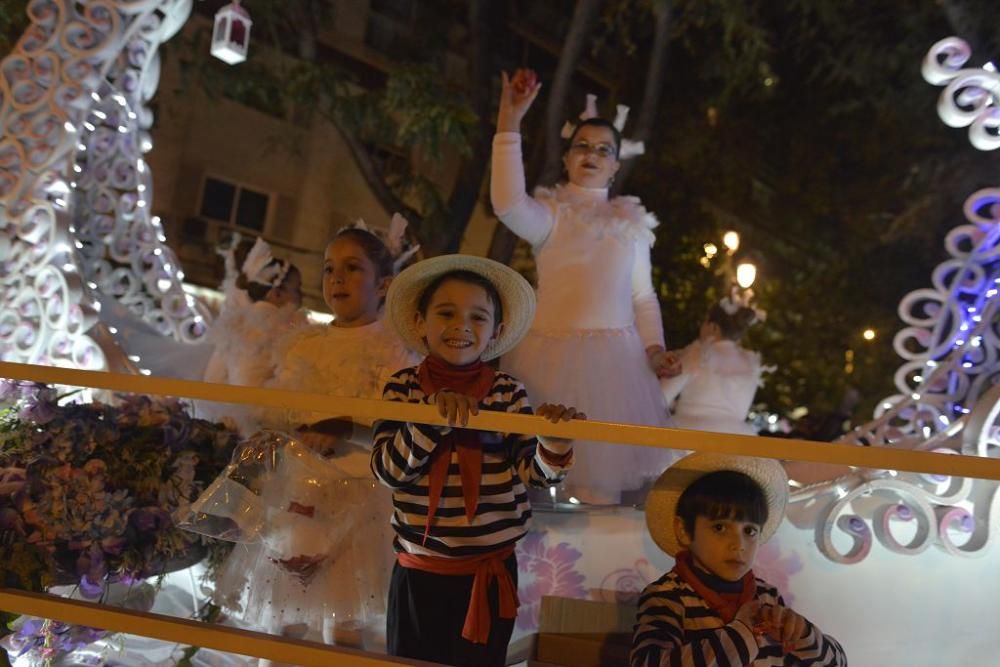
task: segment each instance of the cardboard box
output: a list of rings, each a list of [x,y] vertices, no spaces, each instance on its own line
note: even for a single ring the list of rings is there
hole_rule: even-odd
[[[528,654],[527,667],[619,667],[627,665],[636,613],[635,607],[629,604],[551,597],[543,597],[541,606],[539,632],[517,651]]]

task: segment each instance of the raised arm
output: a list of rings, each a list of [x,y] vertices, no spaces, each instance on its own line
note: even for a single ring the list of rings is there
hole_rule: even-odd
[[[502,72],[502,88],[496,135],[494,139],[491,176],[491,203],[500,220],[516,234],[534,246],[540,245],[547,238],[553,224],[550,210],[527,195],[521,149],[520,123],[540,90],[541,83],[525,83],[520,70],[513,83]]]

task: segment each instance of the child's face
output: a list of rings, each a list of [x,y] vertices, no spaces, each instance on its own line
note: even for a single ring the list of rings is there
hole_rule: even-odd
[[[620,168],[620,163],[614,154],[615,138],[613,133],[608,127],[590,126],[583,126],[576,134],[571,145],[563,158],[569,181],[575,185],[587,188],[607,188],[611,180]]]
[[[705,570],[728,581],[738,581],[750,571],[753,565],[760,538],[761,526],[755,523],[725,519],[711,519],[699,515],[695,521],[693,537],[688,534],[683,522],[678,516],[675,520],[675,530],[680,544],[690,551],[696,564]]]
[[[265,300],[275,306],[280,307],[287,305],[291,305],[296,308],[301,307],[303,299],[302,288],[302,281],[300,272],[295,269],[290,269],[287,274],[283,282],[277,287],[271,289],[265,297]]]
[[[380,278],[375,264],[369,259],[360,245],[349,238],[341,237],[331,242],[325,250],[323,276],[323,292],[324,300],[335,316],[334,325],[344,327],[364,326],[376,321],[380,303],[388,288],[390,277]]]
[[[455,366],[463,366],[479,361],[488,344],[502,331],[502,323],[495,323],[494,307],[485,289],[480,286],[457,280],[447,280],[439,286],[430,301],[425,316],[418,313],[416,317],[418,334],[425,339],[430,355]]]

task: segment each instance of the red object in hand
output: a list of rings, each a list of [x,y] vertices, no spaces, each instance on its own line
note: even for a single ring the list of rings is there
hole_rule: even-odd
[[[516,70],[511,82],[514,92],[520,96],[527,95],[534,89],[538,82],[538,78],[536,72],[530,69],[521,68]]]

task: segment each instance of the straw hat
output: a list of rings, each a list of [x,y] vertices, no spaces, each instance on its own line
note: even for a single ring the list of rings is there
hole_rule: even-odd
[[[403,271],[392,281],[386,297],[386,317],[408,347],[425,355],[429,353],[424,341],[417,333],[416,317],[419,300],[426,288],[436,279],[446,273],[460,270],[475,273],[485,278],[496,287],[502,304],[504,328],[498,337],[487,346],[482,357],[485,362],[498,357],[512,349],[526,334],[534,318],[536,301],[533,289],[521,275],[507,266],[486,258],[457,254],[439,256],[415,263]]]
[[[764,492],[768,507],[768,518],[761,530],[761,543],[767,542],[773,535],[783,519],[788,492],[788,478],[783,466],[776,460],[710,453],[692,453],[676,462],[657,479],[646,500],[645,509],[648,530],[654,542],[670,556],[674,556],[683,549],[675,535],[675,519],[679,498],[690,485],[706,474],[719,471],[733,471],[743,473],[755,481]]]

